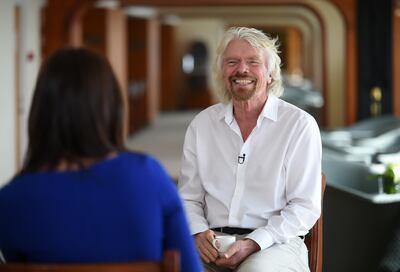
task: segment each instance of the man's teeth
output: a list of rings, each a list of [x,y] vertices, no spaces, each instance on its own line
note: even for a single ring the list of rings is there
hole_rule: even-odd
[[[252,83],[252,80],[244,79],[238,79],[234,80],[235,83],[240,84],[248,84]]]

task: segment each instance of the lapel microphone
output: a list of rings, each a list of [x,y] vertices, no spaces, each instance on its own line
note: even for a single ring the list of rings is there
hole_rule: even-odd
[[[242,156],[239,155],[238,158],[238,162],[239,164],[243,164],[245,160],[245,154],[244,152]]]

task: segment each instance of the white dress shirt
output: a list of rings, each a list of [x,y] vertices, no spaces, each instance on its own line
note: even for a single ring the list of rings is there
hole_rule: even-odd
[[[256,229],[246,237],[256,241],[262,250],[276,243],[282,243],[293,237],[306,234],[320,216],[321,208],[321,143],[319,129],[313,117],[304,111],[270,94],[265,105],[250,136],[244,142],[238,125],[234,117],[232,103],[214,105],[199,113],[193,120],[187,130],[183,149],[182,166],[179,181],[179,188],[190,223],[192,235],[211,228],[227,226]]]

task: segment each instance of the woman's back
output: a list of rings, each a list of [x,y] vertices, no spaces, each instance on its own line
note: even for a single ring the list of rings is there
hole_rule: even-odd
[[[183,271],[200,271],[200,266],[186,222],[180,200],[170,179],[157,162],[148,156],[123,152],[113,158],[99,162],[84,170],[76,171],[32,173],[19,176],[0,192],[0,247],[7,261],[46,262],[58,263],[63,262],[122,262],[138,260],[161,260],[164,248],[175,248],[181,252]]]

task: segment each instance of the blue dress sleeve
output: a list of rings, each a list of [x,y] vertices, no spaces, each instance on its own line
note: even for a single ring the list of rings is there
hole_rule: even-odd
[[[164,227],[164,249],[174,249],[180,251],[181,267],[181,271],[186,272],[192,272],[203,271],[198,253],[194,243],[193,237],[191,236],[182,203],[175,186],[173,182],[162,167],[156,162],[155,162],[153,174],[157,173],[158,179],[160,179],[159,193],[164,219],[163,217]]]

